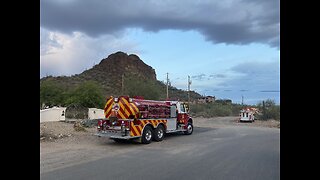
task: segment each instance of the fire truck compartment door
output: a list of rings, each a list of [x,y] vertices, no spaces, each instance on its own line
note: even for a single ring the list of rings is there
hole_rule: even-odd
[[[176,130],[176,126],[177,122],[176,124],[177,119],[175,118],[171,118],[167,120],[167,130]]]

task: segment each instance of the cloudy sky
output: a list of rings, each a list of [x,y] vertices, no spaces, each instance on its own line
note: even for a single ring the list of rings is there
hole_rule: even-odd
[[[167,72],[172,85],[180,89],[187,90],[188,74],[192,79],[191,89],[201,94],[214,96],[218,99],[230,99],[236,103],[241,103],[243,98],[244,104],[255,104],[266,99],[272,99],[280,105],[280,17],[279,0],[169,0],[116,0],[40,0],[40,78],[49,75],[57,76],[78,74],[98,63],[112,53],[122,51],[128,54],[136,54],[147,64],[153,67],[156,71],[158,81],[165,81]]]

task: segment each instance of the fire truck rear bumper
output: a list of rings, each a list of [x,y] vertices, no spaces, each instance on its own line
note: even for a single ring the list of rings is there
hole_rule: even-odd
[[[96,134],[93,134],[100,137],[108,137],[112,139],[129,139],[138,138],[136,137],[132,137],[128,135],[126,136],[123,135],[121,131],[99,131],[101,132],[97,132]]]

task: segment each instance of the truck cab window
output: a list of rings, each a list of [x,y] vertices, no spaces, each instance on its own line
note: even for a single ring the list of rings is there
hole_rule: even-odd
[[[183,105],[181,103],[180,108],[181,112],[184,113],[185,111],[185,109]]]
[[[170,108],[170,116],[174,118],[175,117],[177,116],[177,110],[176,105],[172,105]]]

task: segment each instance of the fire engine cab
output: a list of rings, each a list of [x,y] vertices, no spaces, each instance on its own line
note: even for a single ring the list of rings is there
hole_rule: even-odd
[[[258,110],[255,108],[244,108],[240,110],[239,118],[239,122],[244,122],[242,121],[249,122],[254,122],[255,118],[255,114],[256,114]]]
[[[132,139],[137,139],[144,144],[149,144],[152,140],[157,141],[162,141],[166,133],[182,132],[187,135],[191,135],[193,131],[193,121],[189,114],[189,107],[187,103],[176,101],[164,101],[146,100],[140,97],[131,98],[127,96],[114,97],[110,96],[107,100],[104,110],[105,118],[98,120],[96,136],[103,137],[108,137],[117,142]]]

